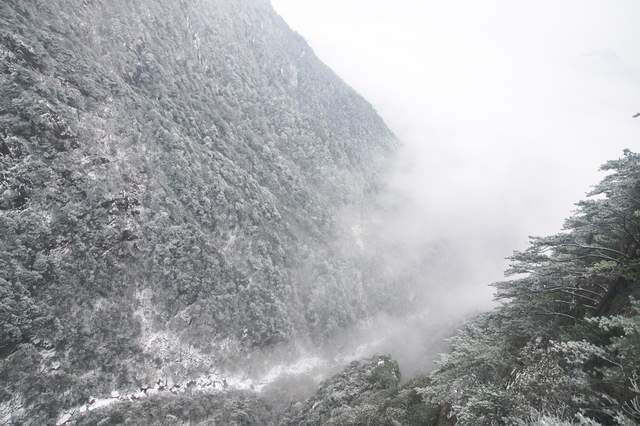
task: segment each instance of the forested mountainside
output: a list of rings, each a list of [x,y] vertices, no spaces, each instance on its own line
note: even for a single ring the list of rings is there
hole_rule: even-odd
[[[507,280],[494,284],[500,306],[467,322],[450,341],[450,347],[430,374],[416,377],[401,385],[397,363],[387,357],[377,357],[361,362],[354,362],[344,371],[321,385],[315,395],[295,404],[275,422],[284,424],[425,425],[635,425],[640,423],[640,155],[626,150],[622,158],[607,162],[602,169],[608,174],[578,205],[574,215],[567,220],[564,229],[556,235],[532,238],[529,248],[512,256]]]
[[[216,424],[271,425],[435,425],[447,426],[452,424],[446,417],[447,412],[436,405],[427,405],[415,388],[428,382],[423,377],[401,386],[399,365],[387,356],[375,356],[369,359],[352,362],[345,370],[322,383],[316,394],[303,401],[298,401],[283,407],[267,394],[259,397],[255,394],[236,392],[229,392],[210,395],[197,393],[188,395],[155,397],[141,401],[127,401],[107,410],[97,410],[83,414],[76,418],[78,425],[117,424],[146,425],[151,424],[191,424],[212,425]]]
[[[0,424],[362,424],[385,425],[638,424],[640,416],[640,155],[629,151],[604,166],[607,175],[556,236],[533,238],[529,249],[514,254],[508,280],[495,284],[499,307],[467,322],[450,341],[450,349],[431,374],[401,380],[398,362],[383,354],[359,361],[352,355],[334,358],[347,368],[317,385],[326,372],[319,357],[292,358],[308,346],[316,350],[349,325],[383,310],[410,309],[404,288],[415,284],[416,274],[387,267],[384,256],[361,242],[362,233],[375,237],[375,220],[366,220],[396,141],[372,107],[324,66],[305,43],[273,11],[267,0],[4,0],[0,5]],[[262,362],[271,353],[283,364]]]
[[[622,158],[608,162],[602,168],[608,174],[589,194],[589,198],[578,203],[576,213],[567,220],[563,231],[553,236],[532,238],[529,249],[514,254],[507,275],[510,279],[494,284],[499,307],[471,320],[451,339],[449,352],[443,355],[436,369],[426,376],[417,377],[400,388],[393,386],[362,401],[351,382],[338,389],[330,381],[301,409],[305,415],[297,418],[322,419],[319,423],[354,424],[569,425],[634,425],[640,423],[640,155],[626,150]]]
[[[313,424],[500,425],[634,425],[640,423],[640,155],[626,150],[622,158],[608,162],[603,166],[606,176],[577,207],[561,232],[553,236],[532,238],[530,247],[513,255],[507,275],[510,279],[494,284],[499,307],[471,320],[451,339],[449,352],[443,355],[436,369],[428,375],[414,378],[401,387],[392,380],[373,393],[358,385],[363,369],[346,369],[347,381],[340,375],[325,383],[314,397],[297,407],[295,420],[310,420]],[[384,367],[389,360],[382,358],[363,371]],[[370,374],[369,386],[375,383],[379,374]],[[383,377],[395,377],[387,371]]]
[[[345,370],[320,384],[314,395],[281,408],[266,394],[250,396],[246,394],[152,399],[144,404],[128,403],[108,411],[91,413],[80,418],[80,424],[94,424],[99,421],[144,424],[159,419],[170,423],[189,420],[196,424],[219,421],[238,424],[431,425],[637,425],[640,420],[640,155],[626,150],[623,157],[605,164],[606,177],[589,193],[589,198],[578,203],[575,214],[567,220],[564,229],[556,235],[532,238],[530,247],[513,255],[508,280],[494,284],[499,307],[470,320],[452,339],[449,351],[443,355],[435,370],[401,383],[398,364],[385,355],[352,362]]]
[[[431,376],[431,384],[418,391],[428,400],[446,405],[460,424],[513,424],[539,421],[545,424],[637,424],[640,419],[640,155],[626,150],[622,158],[607,162],[602,168],[608,174],[589,194],[589,198],[578,203],[576,213],[567,220],[563,231],[553,236],[532,238],[529,249],[513,254],[511,267],[507,272],[511,279],[494,284],[500,307],[471,321],[452,339],[450,351]]]
[[[87,403],[89,397],[207,372],[227,361],[282,343],[322,342],[339,329],[378,308],[390,297],[357,254],[357,242],[343,235],[352,231],[338,220],[343,209],[362,206],[375,193],[382,162],[394,145],[394,138],[372,107],[321,63],[300,36],[293,33],[264,0],[140,0],[8,0],[0,3],[0,354],[0,419],[41,425],[56,419],[62,410]]]

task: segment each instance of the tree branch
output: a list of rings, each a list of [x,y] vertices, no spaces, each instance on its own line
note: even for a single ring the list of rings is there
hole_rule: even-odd
[[[627,257],[627,254],[623,253],[623,252],[605,247],[597,246],[583,245],[575,243],[568,243],[564,244],[560,244],[553,247],[575,247],[584,249],[597,250],[602,250],[607,251],[618,254],[624,257]]]

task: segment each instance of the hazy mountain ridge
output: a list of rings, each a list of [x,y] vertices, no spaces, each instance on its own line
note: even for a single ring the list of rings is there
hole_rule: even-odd
[[[0,3],[0,267],[0,423],[17,424],[474,424],[634,424],[640,421],[640,309],[640,155],[628,151],[603,167],[608,173],[557,235],[532,239],[529,249],[514,253],[510,279],[496,284],[499,306],[462,326],[435,370],[402,383],[399,364],[387,355],[358,360],[392,345],[417,352],[411,361],[428,363],[453,322],[447,316],[452,282],[429,266],[430,257],[445,257],[455,275],[456,258],[448,260],[446,244],[401,241],[415,231],[411,220],[397,239],[393,207],[404,199],[376,200],[396,140],[370,105],[335,76],[262,0],[121,0],[11,1]],[[320,350],[337,335],[334,352]],[[350,327],[365,318],[369,328]],[[428,358],[419,346],[429,346]]]
[[[382,425],[415,424],[444,425],[636,425],[640,420],[640,286],[640,155],[625,149],[622,158],[606,162],[601,168],[608,173],[577,206],[573,215],[567,219],[561,232],[551,236],[533,237],[527,250],[513,252],[506,280],[495,283],[497,307],[470,320],[459,329],[433,371],[413,378],[403,386],[391,379],[375,393],[370,391],[379,375],[370,373],[382,367],[387,378],[398,377],[393,360],[383,357],[353,364],[343,372],[324,382],[313,397],[292,406],[293,424],[378,424]]]
[[[58,410],[85,402],[89,396],[153,382],[160,376],[181,376],[208,370],[230,356],[300,339],[321,341],[342,327],[367,315],[368,304],[376,301],[353,258],[343,257],[343,232],[336,215],[349,204],[358,205],[374,193],[381,160],[394,144],[393,137],[371,106],[319,62],[303,40],[293,33],[265,1],[75,1],[9,1],[1,4],[0,155],[1,182],[0,311],[3,319],[1,334],[3,410],[20,418],[26,414],[35,423],[56,417]]]

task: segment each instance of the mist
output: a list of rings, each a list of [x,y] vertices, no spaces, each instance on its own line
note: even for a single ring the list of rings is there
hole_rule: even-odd
[[[640,138],[640,122],[630,117],[640,109],[640,60],[636,54],[640,5],[632,0],[613,3],[603,1],[529,2],[491,1],[479,3],[472,1],[441,2],[407,0],[395,2],[376,0],[327,1],[273,0],[272,4],[290,26],[307,40],[318,56],[373,105],[402,142],[385,181],[384,203],[395,206],[376,218],[378,234],[371,250],[389,250],[388,267],[407,279],[426,311],[419,319],[397,327],[411,331],[409,348],[394,341],[382,346],[413,371],[420,362],[430,361],[437,346],[425,335],[492,306],[492,282],[501,280],[512,251],[526,248],[528,236],[557,233],[576,202],[602,177],[597,168],[608,159],[619,158],[624,148],[637,149]]]

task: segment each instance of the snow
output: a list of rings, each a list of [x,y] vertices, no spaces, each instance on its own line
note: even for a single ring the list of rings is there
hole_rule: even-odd
[[[278,379],[285,376],[309,374],[315,370],[327,365],[327,361],[317,357],[304,357],[291,364],[285,365],[277,365],[271,368],[258,382],[253,388],[258,392],[262,391],[263,387],[274,382]]]
[[[215,373],[201,376],[195,379],[186,379],[168,388],[162,382],[158,382],[155,386],[129,393],[122,391],[114,390],[110,393],[110,397],[100,398],[90,398],[90,403],[75,407],[62,413],[55,424],[59,426],[66,424],[76,416],[91,411],[108,407],[119,403],[143,399],[156,395],[175,395],[183,393],[188,389],[193,392],[201,392],[208,393],[225,392],[231,390],[249,390],[260,393],[266,385],[274,382],[283,376],[306,374],[322,366],[327,362],[317,357],[304,357],[291,364],[285,365],[278,365],[272,368],[264,375],[256,379],[235,375],[226,375]]]
[[[140,400],[157,395],[178,395],[187,391],[207,393],[226,392],[232,390],[239,390],[252,391],[258,393],[262,392],[266,386],[275,382],[283,377],[301,375],[312,375],[317,382],[325,378],[326,373],[338,364],[343,365],[367,355],[372,349],[372,345],[360,345],[350,352],[330,359],[304,354],[291,363],[276,364],[265,373],[256,377],[251,377],[233,374],[212,373],[193,378],[187,378],[172,384],[159,380],[153,385],[130,392],[114,389],[108,397],[96,398],[90,398],[89,403],[75,407],[60,414],[56,424],[60,426],[66,424],[76,416],[91,411],[108,407],[123,402]]]
[[[72,414],[70,413],[65,413],[60,417],[56,423],[57,426],[63,425],[64,424],[68,422],[72,418]]]
[[[21,395],[13,394],[10,399],[0,402],[0,424],[11,424],[11,420],[13,416],[20,416],[24,415],[24,401]]]
[[[351,228],[355,242],[360,249],[364,249],[364,230],[362,226],[363,225],[357,224],[351,227]]]
[[[149,376],[152,383],[135,390],[113,389],[108,396],[90,398],[89,403],[61,412],[55,425],[61,426],[68,423],[80,414],[109,407],[123,402],[140,400],[159,395],[172,396],[188,392],[198,392],[211,394],[235,390],[252,391],[260,394],[268,385],[288,376],[308,375],[319,382],[337,366],[345,365],[354,360],[368,356],[378,348],[384,337],[374,338],[364,343],[331,357],[325,358],[305,353],[292,362],[276,364],[263,374],[255,377],[219,372],[212,357],[204,354],[191,347],[183,347],[176,336],[166,332],[154,331],[152,326],[153,308],[150,289],[144,289],[135,294],[140,304],[136,314],[140,319],[142,326],[141,344],[145,351],[163,355],[174,354],[179,347],[184,364],[188,363],[213,372],[195,377],[182,373],[179,380],[169,371],[158,370]]]

